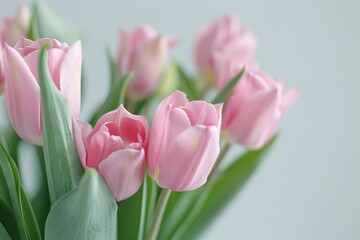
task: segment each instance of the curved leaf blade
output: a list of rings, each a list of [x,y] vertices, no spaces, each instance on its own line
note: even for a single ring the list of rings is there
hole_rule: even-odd
[[[218,103],[225,102],[230,93],[235,86],[242,77],[245,72],[245,67],[243,67],[241,71],[228,82],[228,83],[218,94],[211,102],[214,104]]]
[[[131,72],[120,79],[116,79],[115,83],[114,83],[110,92],[105,101],[101,107],[98,112],[95,113],[90,122],[93,125],[95,125],[98,119],[104,114],[108,112],[116,109],[119,105],[124,103],[125,99],[126,90],[128,83],[134,74]]]
[[[68,193],[56,202],[51,209],[46,222],[45,231],[45,239],[61,240],[76,239],[99,240],[107,239],[112,240],[116,240],[117,212],[117,206],[112,194],[99,174],[94,169],[88,169],[84,174],[78,188]]]
[[[18,227],[19,234],[21,239],[29,239],[31,240],[42,239],[36,219],[35,215],[31,206],[27,198],[26,197],[20,182],[20,176],[16,165],[10,156],[6,151],[4,147],[0,143],[0,171],[2,171],[1,175],[3,176],[6,183],[6,187],[9,194],[8,199],[11,201],[6,203],[13,213]]]
[[[44,152],[46,171],[47,175],[50,198],[52,205],[57,200],[68,192],[74,189],[78,184],[80,180],[82,172],[82,169],[79,162],[72,133],[72,127],[69,108],[67,101],[61,94],[56,87],[49,72],[48,66],[48,62],[46,54],[46,45],[41,48],[39,59],[39,76],[42,110],[42,126],[44,142]]]
[[[11,240],[11,238],[2,224],[0,222],[0,239],[5,240]]]

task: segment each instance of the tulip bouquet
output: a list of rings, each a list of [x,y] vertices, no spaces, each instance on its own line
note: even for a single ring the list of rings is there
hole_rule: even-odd
[[[274,141],[276,131],[282,117],[298,96],[299,91],[295,89],[284,92],[283,85],[261,70],[254,56],[257,42],[255,35],[232,16],[225,16],[202,30],[196,41],[194,53],[198,74],[190,75],[177,63],[168,64],[169,52],[179,43],[178,39],[161,35],[149,26],[139,27],[132,31],[120,30],[118,53],[109,52],[110,80],[111,89],[106,99],[95,108],[91,117],[86,120],[79,118],[82,85],[86,80],[82,75],[82,46],[80,40],[76,40],[50,11],[40,3],[36,3],[31,12],[21,5],[15,17],[3,20],[1,28],[0,68],[0,82],[7,111],[1,115],[9,121],[3,121],[0,132],[0,239],[188,239],[197,237],[216,217],[245,184],[255,170]],[[37,153],[31,167],[18,171],[22,161],[30,161],[31,156],[17,154],[25,143]],[[33,192],[26,188],[22,176],[32,171],[38,180],[31,183],[37,186]],[[231,147],[242,149],[236,154],[232,154],[228,162],[223,161]]]

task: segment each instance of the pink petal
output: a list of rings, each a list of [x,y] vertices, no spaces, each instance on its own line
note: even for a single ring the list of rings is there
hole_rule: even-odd
[[[87,168],[86,163],[86,153],[85,144],[86,140],[92,129],[91,125],[86,122],[73,118],[72,120],[73,126],[72,124],[73,128],[74,139],[78,154],[80,162],[84,168]]]
[[[99,172],[104,179],[113,194],[114,198],[118,201],[124,200],[132,195],[137,192],[143,180],[144,163],[145,153],[143,149],[139,150],[141,151],[130,149],[124,149],[112,153],[110,156],[100,163],[99,168]]]
[[[156,171],[156,166],[161,166],[163,161],[169,161],[166,158],[166,154],[172,141],[180,134],[191,126],[190,121],[185,111],[179,108],[173,108],[169,104],[165,110],[162,107],[157,109],[151,130],[150,140],[148,151],[148,157],[147,168],[150,176],[154,176]]]
[[[211,104],[204,101],[191,101],[185,105],[184,110],[186,111],[189,118],[192,126],[197,125],[213,126],[217,126],[218,125],[219,115],[218,111],[215,107],[215,106]]]
[[[82,56],[81,41],[76,41],[68,50],[64,59],[61,66],[60,75],[60,90],[63,95],[68,101],[71,111],[71,115],[74,117],[78,117],[80,112],[81,96],[81,74]]]
[[[176,138],[173,140],[165,157],[166,159],[162,164],[159,169],[157,181],[160,186],[177,191],[184,191],[196,189],[204,184],[216,160],[220,150],[219,143],[219,132],[217,128],[213,126],[209,127],[200,126],[196,126],[188,129],[182,133]]]
[[[19,136],[26,141],[32,144],[41,145],[43,144],[42,135],[41,120],[40,91],[38,83],[32,74],[29,68],[18,52],[6,45],[4,51],[3,57],[5,72],[5,99],[11,123]]]

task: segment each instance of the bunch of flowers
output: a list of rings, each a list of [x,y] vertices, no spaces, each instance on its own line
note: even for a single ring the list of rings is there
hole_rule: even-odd
[[[81,41],[60,42],[65,39],[64,27],[50,24],[51,12],[36,2],[31,14],[24,6],[20,6],[14,18],[4,20],[1,27],[0,80],[10,125],[1,126],[0,159],[0,239],[181,239],[194,238],[213,220],[244,185],[261,161],[266,151],[271,145],[281,119],[298,96],[299,92],[296,88],[285,92],[283,85],[261,70],[255,56],[257,41],[256,36],[233,16],[224,16],[202,30],[196,39],[194,56],[198,72],[195,78],[190,75],[178,64],[168,64],[169,53],[181,41],[157,33],[151,26],[145,26],[129,31],[121,28],[117,54],[110,54],[111,88],[108,95],[87,121],[79,118],[81,106],[82,56]],[[30,199],[24,190],[18,169],[19,158],[17,152],[22,140],[36,147],[40,185]],[[227,165],[222,162],[232,145],[243,145],[243,152]]]

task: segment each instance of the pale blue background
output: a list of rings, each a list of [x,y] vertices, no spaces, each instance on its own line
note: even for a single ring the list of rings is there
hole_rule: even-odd
[[[244,24],[253,29],[259,39],[258,58],[263,69],[285,82],[287,86],[297,86],[303,89],[301,97],[285,118],[281,127],[282,133],[280,139],[265,162],[244,190],[205,235],[202,239],[236,239],[257,240],[268,239],[272,240],[305,239],[317,240],[360,239],[360,105],[360,1],[309,0],[295,1],[286,0],[266,1],[211,1],[207,0],[195,1],[133,1],[47,0],[47,4],[65,20],[74,29],[79,29],[87,35],[83,43],[83,55],[88,78],[91,83],[86,90],[87,101],[84,105],[84,116],[89,113],[89,109],[103,99],[106,92],[108,75],[104,51],[105,44],[109,42],[115,48],[118,38],[118,27],[123,25],[129,28],[146,23],[152,25],[161,32],[180,37],[183,41],[175,50],[171,58],[178,58],[188,67],[192,69],[192,46],[195,32],[203,25],[227,12],[238,15]],[[13,15],[18,1],[0,0],[0,16]]]

